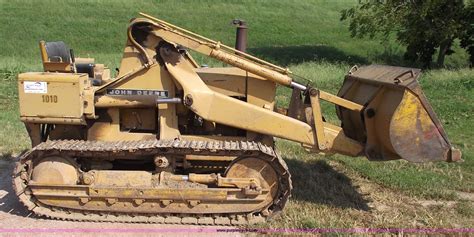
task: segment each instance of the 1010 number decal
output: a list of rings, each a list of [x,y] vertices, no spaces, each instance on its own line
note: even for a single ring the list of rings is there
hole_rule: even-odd
[[[45,103],[58,103],[58,96],[56,95],[42,95],[42,102]]]

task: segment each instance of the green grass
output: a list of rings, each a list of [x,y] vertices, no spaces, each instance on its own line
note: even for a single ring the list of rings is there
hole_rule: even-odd
[[[14,71],[0,70],[0,110],[2,111],[0,114],[0,123],[2,128],[0,131],[0,153],[1,157],[8,154],[17,153],[28,148],[28,144],[29,140],[23,125],[19,120],[17,87],[16,82],[16,75],[18,71]]]
[[[234,29],[229,23],[234,18],[246,19],[249,26],[249,51],[255,55],[289,68],[297,74],[311,80],[313,84],[324,90],[336,93],[347,70],[354,64],[382,63],[408,65],[402,61],[403,47],[392,40],[381,45],[378,40],[356,39],[350,38],[346,22],[339,22],[340,11],[359,1],[262,0],[230,1],[127,1],[123,0],[107,1],[14,1],[0,0],[0,40],[0,125],[0,154],[18,153],[29,147],[29,141],[26,132],[19,120],[17,100],[16,73],[41,70],[38,41],[43,39],[49,41],[62,40],[75,50],[76,56],[96,58],[97,62],[105,63],[112,69],[119,66],[122,48],[125,44],[127,24],[130,18],[137,17],[139,10],[230,45],[234,42]],[[424,91],[441,120],[453,144],[463,151],[464,163],[444,163],[412,164],[404,161],[378,162],[369,162],[364,158],[352,158],[336,155],[325,157],[308,154],[296,144],[279,140],[278,147],[287,161],[294,178],[295,187],[291,201],[281,220],[268,224],[275,227],[306,227],[405,226],[408,222],[397,215],[420,219],[421,226],[454,226],[455,220],[461,218],[460,223],[468,223],[473,216],[472,202],[461,201],[451,210],[440,209],[425,213],[423,209],[407,207],[401,211],[370,211],[367,199],[354,184],[354,179],[365,185],[365,179],[375,183],[384,190],[373,189],[374,193],[380,192],[420,199],[459,200],[458,191],[472,193],[474,186],[474,148],[471,140],[474,136],[474,72],[467,68],[467,54],[458,49],[455,54],[447,56],[446,62],[449,69],[433,70],[425,73],[421,80]],[[333,105],[323,104],[326,120],[338,123]],[[289,91],[279,87],[277,99],[281,106],[288,103]],[[222,65],[212,60],[197,55],[198,60],[203,64]],[[387,202],[397,202],[385,196]]]
[[[175,1],[170,0],[133,2],[124,0],[107,1],[103,0],[87,1],[58,1],[46,0],[39,2],[29,1],[1,0],[0,21],[5,22],[0,29],[0,34],[4,43],[0,45],[0,65],[7,68],[21,66],[39,69],[38,41],[42,39],[47,41],[64,40],[80,56],[93,56],[99,61],[107,64],[112,68],[118,66],[121,51],[126,39],[125,31],[130,18],[138,16],[138,12],[142,11],[230,45],[234,43],[234,29],[230,24],[231,20],[237,18],[246,20],[249,25],[249,50],[256,55],[283,65],[296,64],[306,61],[324,60],[332,62],[339,61],[353,63],[384,62],[399,60],[403,51],[402,47],[393,42],[379,44],[379,40],[352,39],[346,29],[348,23],[339,21],[340,11],[358,1],[308,1],[286,0],[282,1],[262,0],[257,2],[249,0],[241,1],[197,1],[193,0]],[[447,57],[447,65],[466,66],[467,55],[460,52]]]

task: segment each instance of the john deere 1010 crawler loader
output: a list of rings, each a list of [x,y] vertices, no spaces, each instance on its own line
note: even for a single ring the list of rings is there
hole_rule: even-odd
[[[419,69],[374,65],[350,69],[337,96],[295,80],[296,76],[291,71],[145,14],[141,14],[143,18],[132,19],[127,31],[127,40],[118,74],[115,78],[111,78],[109,69],[90,58],[76,58],[63,42],[40,42],[44,72],[29,72],[18,75],[20,114],[32,141],[32,149],[22,155],[14,172],[14,188],[18,197],[27,208],[40,215],[61,219],[130,222],[221,224],[237,225],[263,221],[282,211],[290,196],[292,185],[288,168],[275,150],[274,137],[300,143],[308,152],[325,153],[338,153],[350,156],[365,156],[370,160],[380,161],[401,159],[416,162],[460,160],[461,153],[452,147],[441,125],[417,82],[420,73]],[[188,49],[233,66],[221,68],[200,67],[189,54]],[[320,104],[322,100],[335,104],[341,125],[331,124],[324,120]],[[289,108],[276,107],[275,98],[276,86],[285,86],[293,91]]]

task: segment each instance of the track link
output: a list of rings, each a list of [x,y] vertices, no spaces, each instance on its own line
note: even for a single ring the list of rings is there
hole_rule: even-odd
[[[282,211],[290,195],[292,187],[290,174],[285,162],[277,154],[273,148],[257,142],[241,141],[206,141],[172,140],[116,141],[55,140],[43,142],[22,155],[16,165],[13,175],[13,186],[17,196],[24,206],[37,215],[55,219],[81,221],[110,222],[151,223],[176,224],[222,225],[247,225],[262,222]],[[209,155],[217,156],[222,155],[239,157],[235,160],[251,156],[263,159],[273,166],[280,181],[278,193],[270,207],[271,214],[264,215],[259,209],[252,213],[210,214],[149,214],[117,212],[91,211],[53,207],[44,205],[35,198],[28,186],[29,177],[31,173],[31,161],[36,158],[59,154],[64,156],[85,158],[90,157],[101,157],[105,159],[118,158],[122,156],[158,154],[180,154]]]

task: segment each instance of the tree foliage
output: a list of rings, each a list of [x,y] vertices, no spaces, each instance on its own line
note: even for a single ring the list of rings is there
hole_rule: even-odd
[[[472,67],[474,56],[474,41],[473,37],[474,17],[472,4],[467,4],[461,0],[368,0],[366,1],[360,1],[358,5],[342,11],[341,16],[341,20],[350,20],[349,28],[352,37],[368,37],[373,38],[379,35],[383,36],[384,43],[389,39],[390,35],[395,34],[397,40],[402,44],[406,46],[405,59],[410,61],[422,63],[424,67],[428,67],[432,64],[433,56],[438,49],[437,66],[444,66],[445,55],[453,54],[452,45],[456,39],[461,39],[461,47],[467,50],[470,55],[470,62]]]

